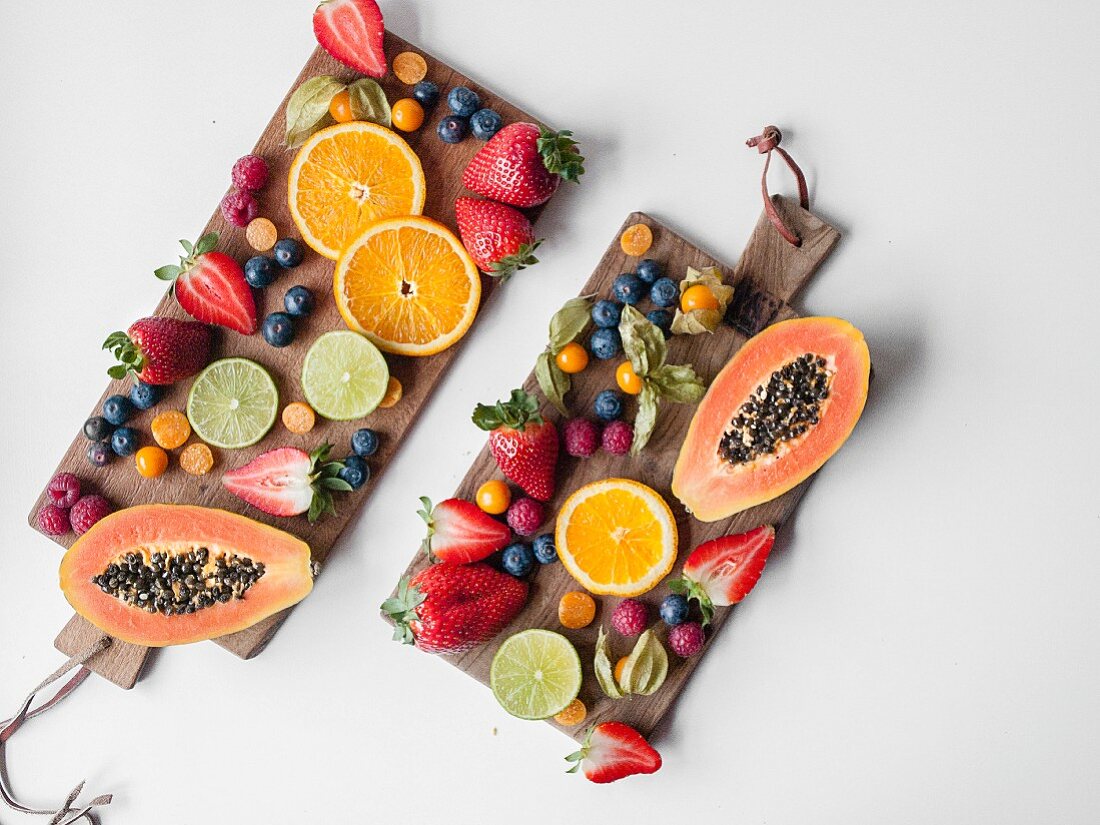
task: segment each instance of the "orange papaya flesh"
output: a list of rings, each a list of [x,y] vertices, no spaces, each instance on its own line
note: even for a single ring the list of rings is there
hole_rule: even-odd
[[[852,432],[866,403],[870,371],[870,354],[862,333],[847,321],[826,317],[805,317],[775,323],[745,343],[714,379],[695,413],[676,462],[671,486],[674,494],[697,519],[708,522],[716,521],[781,496],[811,476],[836,452]]]
[[[285,532],[231,512],[198,506],[153,504],[118,510],[95,524],[72,545],[60,563],[60,584],[65,597],[79,614],[113,638],[150,647],[192,643],[240,631],[302,600],[312,589],[313,578],[309,545]]]

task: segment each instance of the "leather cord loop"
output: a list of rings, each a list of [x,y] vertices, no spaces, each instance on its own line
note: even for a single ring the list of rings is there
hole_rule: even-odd
[[[778,152],[797,179],[800,206],[805,210],[809,210],[809,196],[807,184],[803,172],[787,151],[781,147],[782,133],[777,127],[770,125],[764,127],[761,134],[747,140],[746,145],[750,148],[756,148],[759,153],[766,156],[761,182],[761,186],[765,211],[770,221],[783,238],[796,247],[802,246],[799,236],[787,227],[776,209],[768,191],[767,178],[772,152]]]

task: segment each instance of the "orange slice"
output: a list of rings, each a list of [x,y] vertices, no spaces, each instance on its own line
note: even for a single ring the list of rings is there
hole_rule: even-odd
[[[678,536],[673,514],[661,496],[648,486],[628,479],[612,478],[588,484],[576,491],[566,501],[558,514],[555,538],[559,556],[569,573],[583,586],[592,593],[626,597],[639,595],[652,589],[667,575],[676,560]]]
[[[382,351],[399,355],[424,356],[440,352],[461,339],[476,316],[482,289],[478,269],[458,238],[444,226],[425,217],[409,216],[382,220],[369,225],[346,249],[335,268],[334,291],[338,309],[350,328],[365,335]]]
[[[425,179],[419,158],[402,138],[390,129],[365,121],[350,121],[323,129],[312,135],[300,149],[290,169],[288,185],[288,206],[293,219],[307,244],[321,255],[335,260],[369,223],[392,216],[418,215],[422,212],[425,196]]]

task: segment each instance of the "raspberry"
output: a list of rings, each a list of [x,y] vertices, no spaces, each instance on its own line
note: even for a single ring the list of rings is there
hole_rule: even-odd
[[[648,612],[646,606],[641,602],[634,599],[625,599],[618,604],[612,614],[610,621],[612,627],[624,636],[637,636],[644,631],[648,622]]]
[[[616,420],[608,423],[603,430],[601,440],[603,449],[610,454],[619,455],[627,454],[632,446],[634,434],[632,425],[620,420]]]
[[[69,513],[72,529],[79,535],[86,533],[93,525],[113,511],[112,507],[106,499],[98,495],[86,495],[79,499]]]
[[[261,156],[250,154],[237,160],[232,169],[232,181],[237,188],[245,192],[253,192],[261,190],[267,182],[269,172],[267,163]]]
[[[68,511],[48,502],[38,511],[36,519],[38,529],[49,536],[60,536],[69,532],[71,528],[69,515]]]
[[[238,191],[227,194],[221,202],[220,207],[222,215],[226,221],[235,226],[241,228],[246,227],[251,220],[258,216],[259,207],[257,202],[250,192]]]
[[[47,488],[47,494],[52,504],[61,509],[67,510],[73,506],[80,497],[80,491],[81,487],[79,479],[71,473],[63,472],[55,476],[50,482]]]
[[[515,533],[522,536],[529,536],[534,534],[545,520],[545,509],[542,503],[532,498],[522,497],[513,502],[507,511],[506,521]]]
[[[596,424],[586,418],[575,418],[566,422],[563,429],[563,435],[566,453],[575,457],[588,457],[594,454],[599,447],[600,433]]]
[[[668,642],[671,649],[679,656],[685,658],[695,655],[702,649],[704,642],[704,632],[701,625],[697,622],[684,622],[670,628],[668,634]]]

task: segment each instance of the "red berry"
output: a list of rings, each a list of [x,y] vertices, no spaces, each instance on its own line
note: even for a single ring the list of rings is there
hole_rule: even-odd
[[[63,472],[55,476],[50,482],[47,488],[47,494],[52,504],[66,511],[73,506],[80,497],[81,484],[78,478],[73,473]]]
[[[648,612],[646,606],[641,602],[634,599],[625,599],[618,604],[612,614],[610,621],[613,628],[624,636],[638,636],[645,630],[648,623]]]
[[[624,421],[617,420],[609,422],[604,428],[601,439],[603,449],[610,454],[623,455],[629,452],[633,442],[634,433],[632,425]]]
[[[699,622],[685,622],[669,628],[668,637],[668,642],[671,649],[679,656],[685,658],[695,655],[702,649],[705,640],[703,628]]]
[[[236,191],[226,195],[221,202],[220,207],[223,216],[227,222],[237,227],[244,228],[259,214],[259,207],[257,202],[250,192],[242,191]]]
[[[69,532],[71,528],[69,515],[68,511],[48,502],[38,512],[36,518],[38,529],[49,536],[60,536]]]
[[[246,192],[254,192],[263,188],[267,182],[269,172],[267,163],[261,156],[250,154],[237,160],[232,169],[232,182],[239,189]]]
[[[566,453],[575,457],[588,457],[594,454],[599,447],[600,437],[600,431],[595,423],[585,418],[576,418],[566,422],[563,429],[563,435]]]
[[[529,536],[534,534],[542,524],[545,518],[545,508],[542,503],[532,498],[524,497],[518,499],[512,503],[507,512],[506,519],[508,524],[516,534],[523,536]]]
[[[114,510],[106,499],[98,495],[86,495],[79,499],[70,511],[70,519],[73,530],[79,535],[86,533],[95,524]]]

